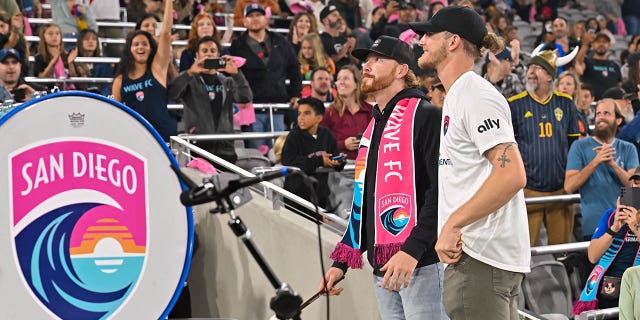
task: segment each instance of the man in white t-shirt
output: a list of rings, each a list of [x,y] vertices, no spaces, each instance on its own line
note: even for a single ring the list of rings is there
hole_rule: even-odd
[[[481,46],[496,52],[502,51],[502,45],[494,34],[488,34],[483,21],[476,12],[467,8],[451,6],[442,9],[427,22],[410,24],[413,30],[422,36],[419,44],[424,51],[418,62],[421,68],[435,67],[447,93],[444,101],[439,164],[439,236],[435,247],[440,260],[446,264],[443,298],[446,312],[452,320],[463,319],[518,319],[516,299],[524,273],[530,272],[530,250],[526,211],[522,189],[526,182],[524,165],[514,137],[509,106],[504,97],[488,82],[473,72],[473,60],[479,56]]]

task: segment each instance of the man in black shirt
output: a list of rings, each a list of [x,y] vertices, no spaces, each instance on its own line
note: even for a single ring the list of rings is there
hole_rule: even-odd
[[[592,87],[594,96],[596,101],[601,99],[602,95],[606,89],[621,85],[622,79],[620,68],[618,64],[613,61],[608,59],[607,55],[610,48],[610,40],[609,35],[602,33],[594,34],[589,32],[584,35],[582,44],[575,60],[575,65],[576,69],[583,79],[583,82],[588,84]],[[585,58],[589,45],[593,51],[593,58]]]

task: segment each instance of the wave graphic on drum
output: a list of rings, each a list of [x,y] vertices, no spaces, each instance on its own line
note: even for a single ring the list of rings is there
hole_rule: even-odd
[[[80,247],[71,248],[70,244],[73,232],[81,218],[91,210],[102,209],[109,205],[94,203],[75,203],[48,211],[27,225],[16,235],[15,239],[18,249],[18,258],[24,277],[32,291],[45,306],[57,316],[63,319],[105,319],[115,312],[132,291],[143,267],[144,255],[134,253],[138,251],[144,252],[144,247],[140,248],[132,244],[131,235],[127,233],[126,226],[119,225],[117,219],[102,219],[87,229]]]

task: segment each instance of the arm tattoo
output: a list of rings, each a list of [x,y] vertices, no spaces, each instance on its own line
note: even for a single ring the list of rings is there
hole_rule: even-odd
[[[501,156],[497,159],[500,161],[500,166],[501,168],[505,168],[506,164],[511,161],[507,156],[507,150],[513,146],[513,143],[507,143],[503,151]]]

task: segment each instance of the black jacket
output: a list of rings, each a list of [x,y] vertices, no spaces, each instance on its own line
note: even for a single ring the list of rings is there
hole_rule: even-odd
[[[398,38],[401,33],[409,29],[411,27],[407,24],[401,24],[397,22],[389,23],[386,17],[382,16],[378,21],[378,22],[372,25],[370,33],[370,38],[375,41],[375,40],[382,35],[392,36]]]
[[[330,190],[328,184],[328,175],[327,171],[318,173],[318,169],[323,168],[323,164],[322,153],[325,152],[334,155],[339,154],[338,144],[330,130],[322,126],[318,126],[317,135],[317,139],[306,131],[301,130],[297,127],[292,129],[288,135],[282,150],[282,164],[286,166],[292,166],[297,167],[304,171],[307,175],[314,177],[318,180],[315,190],[318,200],[318,206],[326,208],[328,198]],[[311,191],[303,182],[302,178],[296,175],[285,176],[284,189],[289,191],[305,199],[310,200],[310,195]],[[334,168],[339,172],[343,167]]]
[[[373,112],[375,122],[367,160],[364,188],[364,198],[362,212],[362,223],[365,227],[361,236],[361,247],[369,251],[368,260],[374,270],[374,274],[383,277],[384,273],[379,270],[383,265],[374,265],[373,249],[375,241],[375,221],[368,210],[374,206],[375,199],[374,190],[379,147],[384,127],[389,119],[395,105],[401,99],[411,97],[419,97],[423,99],[419,104],[415,114],[414,127],[414,159],[416,191],[418,211],[417,223],[400,249],[418,260],[417,268],[435,263],[439,261],[434,247],[437,239],[438,199],[438,162],[441,119],[442,115],[440,110],[428,103],[423,93],[416,89],[405,89],[397,94],[387,105],[382,112],[376,105]],[[334,266],[346,271],[348,265],[334,262]]]
[[[242,57],[246,59],[245,65],[241,68],[252,89],[253,95],[253,102],[258,103],[288,103],[292,97],[299,97],[302,89],[300,66],[298,59],[291,44],[282,36],[274,32],[267,31],[271,49],[269,56],[269,61],[267,65],[253,52],[247,43],[249,35],[245,32],[233,42],[230,48],[231,55]],[[289,80],[289,85],[284,81]]]
[[[187,132],[197,134],[234,133],[233,126],[233,103],[250,103],[252,98],[252,92],[242,72],[232,76],[228,77],[219,72],[215,74],[223,87],[222,97],[222,108],[217,119],[214,114],[205,85],[200,75],[191,76],[185,71],[177,76],[168,86],[168,95],[170,99],[175,99],[184,105],[183,118]],[[208,151],[227,160],[235,161],[236,156],[233,141],[210,141],[198,144]]]

